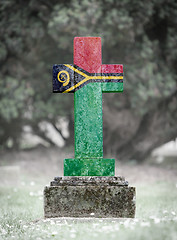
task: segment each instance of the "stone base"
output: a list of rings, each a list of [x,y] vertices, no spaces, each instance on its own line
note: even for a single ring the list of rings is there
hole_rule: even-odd
[[[135,187],[128,187],[128,182],[122,177],[57,177],[51,182],[51,186],[46,186],[44,190],[44,214],[46,218],[63,217],[82,217],[123,218],[133,218],[135,215]]]

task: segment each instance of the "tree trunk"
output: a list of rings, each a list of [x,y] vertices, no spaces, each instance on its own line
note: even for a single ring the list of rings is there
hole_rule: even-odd
[[[121,122],[121,124],[117,124],[117,127],[109,121],[109,125],[110,126],[106,126],[107,131],[111,130],[109,134],[105,134],[105,141],[106,145],[104,144],[107,153],[111,152],[116,155],[119,160],[124,160],[135,159],[138,161],[142,161],[147,158],[153,149],[171,140],[176,138],[177,134],[177,126],[176,122],[177,118],[177,90],[170,96],[166,98],[161,101],[155,106],[140,118],[135,116],[131,110],[127,111],[124,109],[117,114],[117,123]],[[114,116],[110,109],[107,109],[109,115],[110,115],[109,119]],[[110,125],[114,125],[114,127]],[[121,120],[119,118],[120,116]],[[108,150],[111,149],[111,151]]]

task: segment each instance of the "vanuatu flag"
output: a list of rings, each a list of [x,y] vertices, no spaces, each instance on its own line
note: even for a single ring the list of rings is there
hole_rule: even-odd
[[[91,82],[111,82],[122,83],[123,81],[123,70],[115,73],[114,72],[110,73],[100,72],[102,73],[90,73],[79,67],[75,65],[71,64],[63,64],[59,65],[54,65],[53,68],[53,92],[66,93],[72,93],[76,91],[87,84]]]

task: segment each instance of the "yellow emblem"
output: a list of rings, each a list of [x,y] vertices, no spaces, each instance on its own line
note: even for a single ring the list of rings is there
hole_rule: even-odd
[[[63,70],[59,72],[57,76],[58,81],[64,84],[63,85],[63,86],[67,86],[69,82],[70,78],[70,76],[68,72],[64,70]]]

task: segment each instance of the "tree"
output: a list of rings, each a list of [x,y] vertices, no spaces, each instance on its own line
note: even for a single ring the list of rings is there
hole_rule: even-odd
[[[177,133],[176,119],[177,115],[177,76],[176,63],[177,55],[176,40],[177,5],[174,0],[168,1],[164,0],[140,1],[133,2],[129,0],[122,1],[108,0],[100,0],[46,1],[40,0],[2,2],[0,6],[0,43],[1,83],[0,94],[1,98],[0,107],[1,124],[0,131],[0,141],[4,145],[10,135],[14,140],[17,146],[23,125],[30,124],[36,133],[41,134],[38,123],[43,120],[50,121],[56,128],[57,116],[64,116],[70,120],[70,126],[73,126],[73,96],[68,94],[63,95],[51,93],[51,71],[53,63],[72,63],[73,36],[101,36],[103,40],[103,63],[123,63],[125,75],[124,94],[108,94],[103,97],[104,105],[103,109],[104,115],[104,148],[106,153],[114,153],[121,159],[133,159],[141,160],[148,156],[152,149],[176,137]]]

